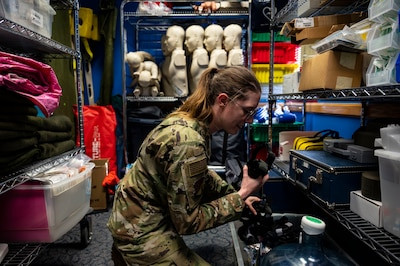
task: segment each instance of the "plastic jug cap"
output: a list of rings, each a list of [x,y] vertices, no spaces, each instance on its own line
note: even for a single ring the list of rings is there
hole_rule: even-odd
[[[326,224],[322,220],[312,216],[303,216],[301,222],[301,226],[304,232],[308,234],[309,235],[318,235],[324,233]]]

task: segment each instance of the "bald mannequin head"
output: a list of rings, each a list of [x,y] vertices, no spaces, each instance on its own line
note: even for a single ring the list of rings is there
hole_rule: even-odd
[[[183,49],[183,45],[185,33],[184,29],[180,26],[175,25],[168,28],[164,39],[165,51],[166,53],[170,53],[176,49]]]
[[[242,29],[239,25],[235,24],[229,24],[224,30],[223,37],[224,35],[224,42],[223,40],[224,47],[226,51],[229,51],[235,48],[238,49],[240,48],[240,44],[242,33]]]
[[[211,24],[213,25],[209,25],[205,30],[205,32],[204,43],[205,47],[209,52],[215,49],[220,49],[222,48],[223,36],[223,28],[219,25],[215,24]]]
[[[185,38],[185,44],[187,48],[187,49],[190,53],[194,51],[197,48],[203,48],[204,33],[204,29],[201,26],[197,25],[192,25],[186,29]]]

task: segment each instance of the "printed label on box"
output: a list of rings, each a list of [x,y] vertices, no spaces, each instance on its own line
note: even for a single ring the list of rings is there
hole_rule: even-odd
[[[335,88],[338,89],[342,89],[351,88],[352,86],[353,80],[354,79],[350,77],[338,76],[336,80],[336,84]]]
[[[303,28],[314,27],[314,18],[310,17],[306,18],[296,18],[295,21],[295,28],[299,28],[297,29]]]
[[[44,20],[43,15],[32,9],[30,11],[30,18],[29,18],[32,24],[34,24],[42,28],[44,27]]]

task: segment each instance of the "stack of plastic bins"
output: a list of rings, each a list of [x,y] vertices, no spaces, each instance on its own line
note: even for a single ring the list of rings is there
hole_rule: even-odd
[[[375,154],[379,159],[379,171],[381,192],[381,196],[383,212],[383,225],[384,229],[400,238],[400,210],[399,206],[400,198],[400,143],[400,125],[390,125],[380,130],[382,141],[382,145],[384,149],[379,149],[375,150]]]
[[[296,131],[301,129],[304,123],[300,122],[295,122],[293,123],[288,123],[272,124],[272,150],[276,156],[279,156],[279,133],[283,131]],[[268,124],[252,124],[251,127],[250,133],[252,141],[254,144],[259,143],[265,143],[269,142],[268,135]]]
[[[369,20],[375,22],[368,34],[367,41],[367,52],[373,56],[373,57],[367,70],[367,75],[366,85],[369,86],[397,84],[396,75],[396,62],[400,49],[400,39],[399,24],[398,11],[400,7],[400,0],[394,0],[382,1],[374,0],[369,3]]]

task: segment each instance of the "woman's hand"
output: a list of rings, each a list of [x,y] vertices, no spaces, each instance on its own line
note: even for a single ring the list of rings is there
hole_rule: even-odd
[[[268,174],[263,177],[261,177],[261,176],[256,179],[251,178],[248,174],[248,168],[246,164],[243,168],[243,176],[240,189],[238,192],[242,199],[244,199],[248,197],[251,193],[258,191],[269,178]]]
[[[257,215],[257,213],[255,209],[252,204],[255,202],[257,202],[261,201],[261,199],[255,196],[250,196],[246,198],[245,203],[249,208],[251,212],[255,215]]]

